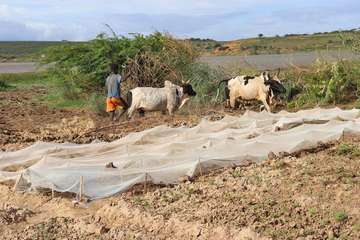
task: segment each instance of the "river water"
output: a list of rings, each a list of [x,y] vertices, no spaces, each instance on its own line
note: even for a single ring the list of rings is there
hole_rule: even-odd
[[[304,52],[288,54],[251,55],[249,56],[206,56],[200,57],[200,61],[207,63],[213,67],[221,67],[230,69],[239,68],[254,68],[260,70],[268,69],[285,68],[291,67],[292,65],[301,66],[308,66],[314,63],[317,59],[321,59],[331,61],[335,61],[341,59],[347,59],[351,60],[356,59],[360,59],[360,55],[356,55],[348,51],[321,51],[317,52]],[[0,63],[0,73],[14,73],[35,72],[44,68],[39,68],[38,63],[28,62],[24,62],[22,63]]]

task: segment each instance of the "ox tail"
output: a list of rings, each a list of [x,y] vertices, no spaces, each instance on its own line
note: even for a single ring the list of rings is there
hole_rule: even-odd
[[[229,78],[227,79],[221,80],[218,84],[218,88],[220,88],[220,85],[224,82],[225,82],[227,87],[228,80],[229,81],[233,78]]]
[[[127,94],[127,102],[128,108],[130,108],[132,104],[132,93],[130,90]]]

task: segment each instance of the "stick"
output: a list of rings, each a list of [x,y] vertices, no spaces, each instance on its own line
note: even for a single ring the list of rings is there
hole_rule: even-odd
[[[121,122],[123,123],[111,125],[100,128],[95,128],[89,131],[78,136],[76,139],[87,135],[94,132],[99,132],[103,130],[109,129],[110,128],[114,128],[123,126],[129,123],[131,121],[127,121],[125,122]],[[135,123],[140,121],[132,121],[132,123]]]
[[[19,177],[18,175],[18,178],[17,178],[13,188],[13,191],[17,191],[16,190],[22,177],[22,172]]]

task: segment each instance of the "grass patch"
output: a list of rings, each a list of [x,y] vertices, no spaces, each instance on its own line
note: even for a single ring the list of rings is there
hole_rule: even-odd
[[[230,174],[235,178],[239,178],[243,177],[243,174],[241,170],[240,169],[236,169]]]
[[[68,84],[64,84],[61,80],[57,78],[52,76],[49,72],[38,72],[34,73],[28,73],[6,74],[0,74],[0,90],[14,90],[12,91],[20,90],[25,90],[34,91],[33,99],[37,102],[44,104],[52,108],[84,108],[88,106],[88,98],[85,94],[81,94],[79,90]],[[35,91],[40,88],[45,91],[44,95],[37,95],[40,94]]]
[[[1,80],[0,78],[0,91],[5,91],[11,88],[11,87],[5,80]]]
[[[316,215],[317,214],[317,210],[314,208],[310,208],[308,211],[309,215],[312,217]]]
[[[344,156],[359,157],[360,155],[360,148],[359,150],[358,146],[346,143],[341,143],[341,144],[337,146],[336,151],[337,155]]]
[[[335,220],[339,222],[343,222],[347,220],[348,218],[348,216],[346,212],[342,210],[343,211],[336,212],[334,218],[335,216]]]
[[[38,97],[38,101],[46,105],[51,108],[86,108],[88,104],[88,102],[86,97],[82,98],[82,97],[70,99],[64,98],[64,94],[63,90],[60,90],[52,89],[48,94],[39,98]]]
[[[88,103],[91,110],[96,114],[100,116],[107,116],[107,114],[105,108],[105,96],[103,95],[97,94],[99,93],[93,93],[90,98]]]
[[[0,81],[9,86],[12,86],[16,88],[25,88],[31,86],[31,87],[36,86],[47,86],[51,84],[53,82],[52,79],[47,72],[37,72],[33,73],[10,73],[0,74]]]
[[[357,232],[360,232],[360,221],[359,221],[353,226],[353,230]]]

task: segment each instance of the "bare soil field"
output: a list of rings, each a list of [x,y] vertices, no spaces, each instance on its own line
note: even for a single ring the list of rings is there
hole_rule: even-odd
[[[95,140],[106,141],[111,141],[119,138],[132,132],[140,131],[163,124],[167,124],[171,126],[190,125],[196,124],[201,118],[201,116],[193,115],[178,115],[171,117],[160,114],[155,115],[151,114],[143,118],[136,118],[130,121],[125,120],[114,123],[107,117],[98,116],[88,111],[81,109],[66,109],[50,108],[37,102],[31,100],[36,96],[41,96],[46,94],[46,88],[36,87],[30,89],[22,90],[0,92],[0,150],[16,150],[30,145],[38,141],[89,143]]]
[[[312,153],[306,152],[293,156],[286,156],[269,160],[260,165],[249,164],[245,166],[219,170],[195,179],[184,179],[183,183],[173,186],[137,186],[128,192],[105,199],[77,205],[72,202],[75,196],[56,193],[53,198],[49,192],[25,193],[13,192],[13,182],[0,184],[0,239],[360,239],[360,159],[359,155],[360,138],[348,137],[340,141],[316,150]],[[87,143],[97,140],[104,141],[112,141],[132,132],[139,131],[163,124],[174,126],[186,125],[192,126],[198,123],[203,116],[208,116],[214,120],[222,118],[223,112],[206,112],[195,115],[178,115],[171,117],[159,114],[113,124],[105,117],[96,116],[83,110],[71,109],[51,109],[32,100],[34,95],[41,96],[47,92],[43,87],[29,90],[21,90],[0,92],[0,146],[2,150],[10,151],[20,149],[39,141]]]

